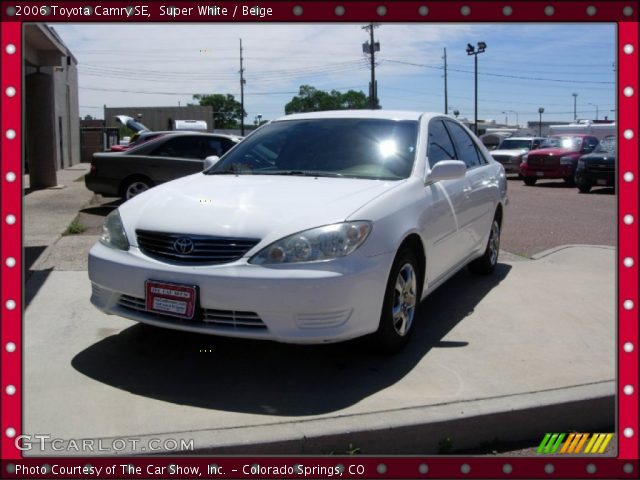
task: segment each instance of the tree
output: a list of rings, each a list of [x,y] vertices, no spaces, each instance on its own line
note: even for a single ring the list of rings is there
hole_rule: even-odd
[[[247,116],[246,111],[242,111],[241,103],[236,101],[233,95],[229,94],[195,94],[192,99],[199,101],[199,105],[204,106],[209,106],[213,107],[214,113],[215,128],[230,129],[239,128],[240,124],[240,119]]]
[[[312,86],[308,85],[301,85],[299,89],[299,94],[293,97],[291,101],[285,105],[285,114],[318,111],[353,109],[364,109],[368,108],[368,100],[364,92],[351,90],[343,94],[335,89],[330,92],[319,90]]]

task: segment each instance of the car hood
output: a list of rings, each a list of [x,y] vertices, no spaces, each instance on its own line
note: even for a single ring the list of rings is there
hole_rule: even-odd
[[[529,151],[529,155],[561,155],[574,154],[579,155],[580,152],[574,150],[563,148],[548,148],[544,149]]]
[[[339,178],[253,175],[206,175],[198,173],[155,187],[125,203],[119,207],[127,236],[132,244],[136,246],[135,229],[141,229],[164,232],[247,238],[257,238],[269,243],[287,235],[310,228],[345,221],[350,215],[368,202],[406,182]]]
[[[493,150],[489,152],[492,154],[502,155],[509,156],[518,156],[528,152],[530,150],[526,149],[505,149],[501,150]]]

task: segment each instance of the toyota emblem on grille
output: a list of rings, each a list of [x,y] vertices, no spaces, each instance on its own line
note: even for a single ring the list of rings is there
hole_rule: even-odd
[[[186,237],[180,237],[175,241],[173,245],[176,252],[182,254],[188,254],[194,251],[194,243],[190,238]]]

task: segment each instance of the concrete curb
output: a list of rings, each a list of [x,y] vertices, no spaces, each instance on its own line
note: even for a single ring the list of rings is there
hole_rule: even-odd
[[[187,452],[169,452],[155,451],[154,454],[246,455],[308,455],[327,454],[344,455],[349,445],[360,448],[362,454],[408,455],[441,454],[443,445],[450,445],[453,451],[474,448],[493,441],[510,442],[541,438],[548,432],[589,431],[613,431],[615,423],[615,380],[596,383],[497,397],[353,415],[226,428],[182,431],[136,436],[141,445],[154,438],[159,446],[168,441],[180,440],[193,441],[194,450]],[[102,453],[108,455],[132,455],[149,453],[127,450]],[[105,445],[111,444],[111,438],[95,439]],[[46,452],[54,455],[58,452]]]
[[[597,248],[611,250],[616,250],[616,247],[612,246],[604,245],[598,245],[576,244],[568,244],[551,248],[538,253],[531,256],[531,259],[538,260],[545,257],[557,252],[565,249],[578,247],[579,248]]]

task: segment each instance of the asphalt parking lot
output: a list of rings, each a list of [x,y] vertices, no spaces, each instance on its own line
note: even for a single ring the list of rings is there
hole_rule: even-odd
[[[443,439],[451,437],[453,450],[469,449],[497,438],[505,442],[541,437],[545,431],[609,431],[613,428],[615,380],[615,197],[610,190],[583,195],[559,182],[553,186],[526,187],[516,180],[509,181],[510,205],[503,234],[501,262],[495,276],[480,279],[462,270],[420,305],[417,330],[407,351],[390,359],[372,355],[355,342],[311,348],[253,341],[247,342],[153,328],[99,312],[89,304],[90,286],[86,272],[86,253],[97,237],[102,219],[119,201],[88,194],[81,182],[69,180],[64,190],[33,192],[26,196],[26,245],[40,256],[30,264],[31,275],[26,284],[27,307],[24,315],[25,375],[24,430],[32,434],[47,432],[55,438],[193,438],[200,453],[343,453],[352,442],[364,453],[439,453]],[[50,240],[44,230],[64,229],[74,218],[82,231]],[[589,244],[610,246],[562,248],[533,260],[524,257],[565,244]],[[597,217],[609,230],[590,227]],[[69,173],[71,180],[81,175],[80,169]],[[37,212],[47,217],[46,229]],[[598,299],[588,293],[598,290]],[[563,365],[561,369],[540,366]],[[74,195],[80,204],[73,208]]]
[[[509,179],[508,192],[510,202],[505,219],[501,243],[501,248],[509,252],[527,257],[556,246],[572,244],[605,245],[615,246],[617,242],[617,226],[616,222],[617,198],[612,188],[595,188],[589,194],[579,194],[577,187],[569,187],[561,180],[542,180],[532,187],[527,186],[520,180],[514,177]]]

